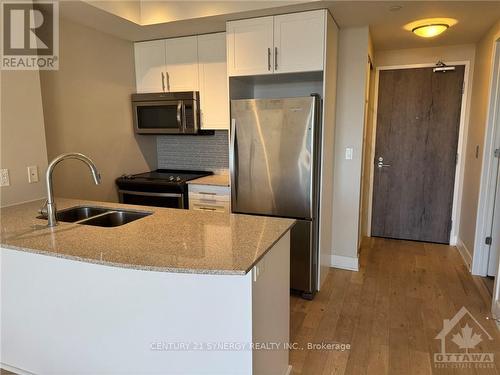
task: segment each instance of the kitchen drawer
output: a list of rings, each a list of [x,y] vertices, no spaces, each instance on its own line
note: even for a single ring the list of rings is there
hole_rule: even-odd
[[[206,201],[218,201],[229,202],[231,197],[230,188],[227,186],[203,185],[189,184],[189,196],[190,200],[192,199]]]
[[[198,200],[194,199],[196,200],[190,200],[189,205],[190,210],[210,211],[213,212],[230,212],[230,206],[229,202],[217,202],[215,201],[208,203],[206,201],[202,201]]]

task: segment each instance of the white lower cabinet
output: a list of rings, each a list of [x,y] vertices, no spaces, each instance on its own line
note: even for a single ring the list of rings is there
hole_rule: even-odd
[[[230,204],[231,196],[230,187],[224,186],[205,185],[189,184],[189,209],[216,212],[231,212]]]

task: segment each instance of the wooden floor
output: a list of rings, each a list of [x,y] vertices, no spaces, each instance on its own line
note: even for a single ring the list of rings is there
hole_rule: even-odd
[[[289,352],[294,374],[314,375],[339,374],[497,374],[500,367],[500,332],[493,321],[486,319],[490,312],[490,297],[482,281],[470,275],[456,248],[442,245],[380,239],[368,239],[360,254],[360,272],[353,272],[336,269],[331,270],[322,289],[313,301],[306,301],[294,296],[291,301],[291,341],[297,343],[299,349]],[[435,368],[433,357],[440,349],[440,342],[434,338],[443,329],[443,319],[451,319],[464,305],[494,339],[489,341],[482,333],[482,342],[475,347],[476,351],[494,353],[495,361],[492,368]],[[350,344],[350,350],[306,350],[308,343],[337,343]]]

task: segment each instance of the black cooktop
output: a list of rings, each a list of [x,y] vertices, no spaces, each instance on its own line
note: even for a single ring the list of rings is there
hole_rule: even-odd
[[[152,184],[156,183],[161,184],[184,184],[188,181],[213,174],[212,172],[200,171],[180,170],[160,169],[152,171],[138,174],[128,175],[123,175],[117,179],[117,183],[121,182],[136,183],[146,183]]]

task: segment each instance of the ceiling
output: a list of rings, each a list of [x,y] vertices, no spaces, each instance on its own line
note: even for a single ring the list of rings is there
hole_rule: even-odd
[[[347,27],[369,25],[373,42],[376,50],[382,50],[412,48],[429,47],[448,45],[475,43],[490,29],[492,25],[500,19],[500,1],[493,1],[355,1],[334,2],[329,8],[340,27]],[[457,24],[438,37],[427,39],[418,37],[403,28],[404,24],[420,19],[437,17],[453,18],[459,20]],[[395,5],[401,6],[400,10],[391,12],[390,8]]]
[[[500,17],[500,1],[326,1],[244,1],[220,2],[206,1],[188,2],[170,1],[127,1],[110,2],[96,1],[91,2],[73,1],[61,2],[61,15],[88,26],[131,41],[147,40],[205,33],[225,30],[225,21],[235,19],[246,18],[313,9],[328,8],[339,26],[343,28],[369,25],[375,50],[386,50],[476,43]],[[440,36],[429,39],[419,38],[403,28],[405,24],[421,18],[445,17],[458,19],[458,23]],[[391,9],[396,6],[397,10]]]

